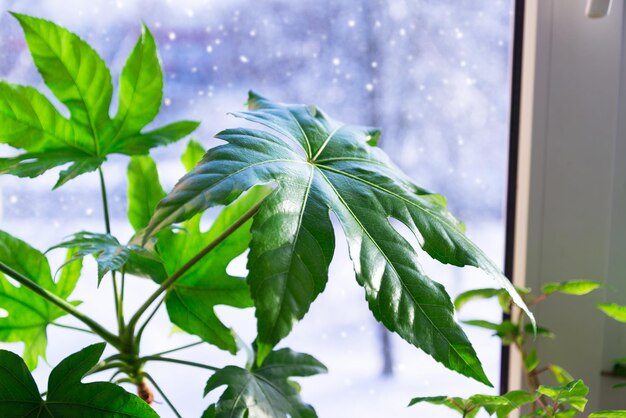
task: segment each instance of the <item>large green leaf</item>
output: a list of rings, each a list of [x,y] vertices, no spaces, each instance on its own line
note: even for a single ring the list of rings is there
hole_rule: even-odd
[[[24,358],[30,369],[36,368],[40,356],[45,357],[47,342],[46,330],[48,325],[67,313],[24,287],[17,287],[10,283],[4,275],[0,272],[0,307],[9,314],[5,317],[0,317],[0,341],[11,342],[16,342],[20,341],[25,343]],[[62,298],[66,299],[73,291],[80,271],[76,271],[77,266],[73,266],[71,270],[64,269],[57,283],[53,281],[48,261],[44,255],[24,242],[0,230],[0,262],[7,264],[15,271],[22,274],[35,282],[42,287]]]
[[[239,308],[247,308],[253,305],[245,279],[229,275],[226,271],[228,264],[247,249],[250,238],[250,221],[225,240],[210,253],[197,263],[178,280],[169,291],[166,298],[166,305],[171,321],[185,331],[200,336],[203,340],[233,353],[237,351],[237,345],[232,331],[219,320],[213,308],[218,305],[226,305]],[[152,276],[159,283],[180,268],[192,257],[218,236],[246,211],[256,204],[268,194],[269,188],[256,187],[240,199],[224,209],[213,223],[209,231],[203,232],[200,227],[200,215],[184,223],[181,231],[164,231],[159,235],[156,249],[164,263],[165,274],[160,278]],[[150,157],[132,157],[128,170],[129,180],[129,217],[136,230],[146,226],[160,198],[165,194],[160,184],[156,166]],[[190,171],[202,156],[204,151],[198,143],[191,141],[182,157],[183,165]]]
[[[130,155],[147,153],[150,148],[179,140],[194,130],[198,124],[194,122],[178,122],[150,132],[141,132],[158,114],[162,97],[163,77],[153,37],[145,26],[121,73],[118,113],[113,119],[109,115],[113,90],[110,72],[104,62],[90,46],[76,35],[49,21],[20,14],[13,13],[22,27],[35,64],[48,88],[70,112],[70,120],[64,118],[46,97],[33,88],[0,82],[0,142],[26,151],[18,156],[0,159],[0,173],[8,173],[24,177],[35,177],[52,168],[69,163],[69,167],[61,173],[55,188],[83,173],[95,170],[104,162],[108,154],[117,153]]]
[[[303,402],[300,397],[296,385],[288,378],[310,376],[327,372],[326,367],[314,358],[306,354],[296,353],[288,349],[283,349],[273,352],[268,355],[261,367],[251,370],[244,369],[234,366],[228,366],[218,371],[209,378],[205,390],[205,395],[223,385],[228,386],[216,404],[212,405],[203,416],[218,418],[242,418],[246,417],[255,418],[267,417],[278,418],[313,418],[317,417],[313,407]]]
[[[394,218],[408,226],[418,238],[422,248],[437,260],[459,266],[470,265],[482,268],[507,289],[519,306],[526,307],[509,282],[483,252],[464,235],[462,225],[446,210],[444,198],[417,187],[392,164],[384,152],[375,146],[380,131],[368,128],[339,124],[313,106],[276,104],[251,92],[248,103],[251,111],[236,115],[261,124],[276,133],[244,128],[226,130],[216,136],[228,143],[211,149],[195,169],[180,180],[173,190],[159,205],[147,231],[153,233],[173,223],[182,221],[211,206],[228,204],[242,192],[257,184],[276,184],[276,189],[264,202],[254,219],[248,264],[250,286],[258,320],[259,360],[290,331],[294,324],[303,317],[318,294],[324,289],[334,248],[334,235],[329,213],[333,211],[345,231],[358,282],[365,288],[369,307],[379,321],[453,370],[488,383],[473,348],[454,318],[453,306],[443,286],[429,279],[420,266],[413,248],[392,226],[388,219]]]
[[[5,350],[0,350],[0,417],[31,418],[44,417],[57,418],[80,418],[84,417],[105,418],[150,418],[158,416],[152,408],[138,397],[111,383],[99,382],[82,384],[81,380],[90,369],[97,364],[105,348],[105,343],[100,343],[89,346],[63,360],[52,371],[49,378],[46,399],[42,399],[36,384],[22,359],[13,353]]]

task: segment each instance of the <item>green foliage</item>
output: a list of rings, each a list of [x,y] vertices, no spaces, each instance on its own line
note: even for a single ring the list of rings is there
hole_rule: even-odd
[[[314,410],[310,405],[303,403],[299,395],[299,387],[288,379],[292,377],[305,377],[327,372],[326,367],[314,358],[306,354],[296,353],[288,349],[282,349],[270,353],[260,367],[249,370],[233,366],[228,366],[218,371],[208,380],[205,390],[205,395],[221,386],[226,385],[227,389],[223,393],[216,405],[210,407],[202,417],[228,418],[261,417],[284,418],[313,418],[317,416]]]
[[[421,402],[425,402],[437,405],[443,405],[460,413],[467,418],[471,418],[475,417],[482,407],[488,410],[493,410],[498,407],[506,406],[510,405],[510,400],[503,396],[483,395],[474,395],[466,399],[458,397],[434,396],[436,397],[421,397],[413,398],[408,405],[411,406]]]
[[[551,294],[557,292],[570,295],[585,295],[601,287],[599,283],[593,281],[577,280],[572,280],[559,283],[549,283],[544,285],[542,289],[543,293],[547,294]]]
[[[142,132],[143,128],[157,116],[161,105],[163,78],[154,39],[146,27],[123,68],[120,80],[118,112],[113,119],[109,115],[113,90],[110,72],[101,58],[87,43],[69,31],[49,21],[20,14],[14,13],[23,30],[35,64],[48,88],[71,113],[70,120],[64,118],[49,100],[34,88],[0,82],[0,142],[25,151],[16,157],[0,159],[0,172],[25,177],[35,177],[54,167],[71,163],[60,175],[55,188],[81,174],[98,169],[109,154],[115,153],[128,155],[145,154],[152,148],[179,140],[195,130],[199,123],[185,121],[176,123],[148,132]]]
[[[96,418],[127,417],[158,418],[157,414],[144,401],[120,387],[111,383],[99,382],[83,384],[80,380],[98,363],[106,344],[100,343],[89,346],[66,358],[53,369],[50,375],[45,401],[40,395],[36,384],[27,367],[20,357],[6,350],[0,350],[0,417],[28,417],[73,418],[92,417]]]
[[[25,343],[24,352],[24,359],[31,370],[37,367],[39,357],[45,357],[47,342],[46,330],[48,325],[67,313],[38,296],[25,287],[16,287],[8,281],[4,274],[0,273],[0,307],[9,313],[7,317],[0,317],[0,341],[11,342],[21,341]],[[53,281],[47,258],[41,253],[24,242],[0,230],[0,262],[10,265],[13,270],[24,275],[39,285],[63,299],[67,299],[72,292],[77,282],[80,271],[80,264],[64,268],[57,283]]]
[[[155,256],[142,247],[135,245],[122,245],[113,235],[85,232],[79,232],[73,236],[73,238],[53,246],[50,250],[58,248],[68,248],[77,250],[74,253],[72,258],[66,261],[66,264],[70,264],[88,255],[92,255],[96,258],[98,273],[98,285],[107,273],[111,271],[120,270],[129,263],[128,269],[135,272],[144,271],[149,271],[149,267],[159,262]]]
[[[207,342],[234,353],[238,350],[233,332],[222,323],[214,312],[214,305],[227,305],[238,308],[247,308],[253,306],[248,287],[244,279],[227,274],[226,268],[231,261],[247,249],[250,239],[250,230],[251,220],[226,239],[222,243],[187,272],[174,284],[168,293],[166,303],[169,316],[173,323],[185,331],[197,335]],[[156,250],[163,261],[164,274],[160,277],[152,277],[159,283],[185,265],[191,255],[195,254],[212,241],[245,212],[265,197],[271,189],[260,186],[251,190],[235,202],[224,209],[214,221],[211,228],[206,232],[200,230],[200,214],[182,224],[183,229],[177,232],[170,230],[159,233]],[[134,220],[133,226],[137,230],[146,226],[159,200],[150,200],[153,192],[158,196],[163,193],[155,163],[148,156],[132,157],[128,168],[129,186],[129,219]],[[198,143],[191,141],[182,157],[183,166],[190,171],[203,155],[203,149]]]
[[[595,412],[590,414],[588,418],[626,418],[626,410],[616,410],[610,411],[606,410],[608,411],[601,411]]]
[[[197,167],[183,178],[159,205],[147,230],[150,235],[172,223],[182,221],[211,206],[229,203],[243,191],[255,185],[271,183],[277,188],[264,202],[254,220],[248,265],[250,273],[248,279],[255,305],[258,324],[259,362],[280,341],[305,314],[326,283],[329,264],[334,251],[334,236],[328,211],[334,211],[346,234],[358,281],[365,289],[367,301],[375,317],[387,327],[450,368],[488,384],[487,379],[471,345],[454,319],[453,305],[443,287],[429,279],[419,266],[415,252],[388,222],[390,217],[400,220],[419,237],[423,247],[434,259],[459,266],[471,265],[483,268],[503,286],[521,306],[525,306],[508,281],[482,252],[464,236],[462,225],[446,210],[444,198],[417,187],[395,169],[385,154],[375,144],[381,132],[370,128],[346,125],[333,121],[317,108],[310,106],[277,104],[251,92],[248,103],[250,111],[237,114],[241,118],[264,125],[275,133],[245,128],[225,130],[216,136],[228,143],[210,150]],[[273,133],[290,138],[289,143]]]
[[[612,303],[608,304],[601,304],[597,305],[599,309],[609,316],[617,321],[626,323],[626,306],[616,304]]]
[[[541,385],[537,390],[538,393],[552,399],[555,403],[555,405],[567,405],[581,412],[584,411],[587,401],[586,397],[590,389],[584,384],[582,380],[578,379],[568,383],[564,386],[549,386]]]
[[[0,142],[21,150],[19,155],[0,159],[0,172],[32,178],[64,165],[55,188],[86,172],[99,170],[106,234],[80,231],[54,247],[68,250],[56,284],[45,256],[22,241],[0,231],[0,276],[0,306],[9,314],[0,320],[0,340],[25,342],[25,363],[14,354],[0,350],[0,416],[127,417],[157,416],[148,405],[154,398],[150,384],[177,416],[181,415],[147,371],[152,360],[178,363],[214,372],[207,382],[205,394],[226,385],[220,400],[205,411],[204,417],[316,417],[315,410],[300,399],[299,386],[290,379],[324,373],[327,369],[311,356],[286,349],[274,350],[324,289],[335,247],[331,210],[344,229],[357,278],[376,319],[448,367],[489,385],[476,353],[454,317],[454,307],[443,287],[428,277],[418,263],[415,249],[392,227],[391,218],[406,224],[432,259],[457,266],[477,266],[492,276],[504,289],[470,293],[457,306],[477,297],[497,296],[503,306],[515,302],[530,315],[532,333],[535,321],[510,283],[480,249],[465,236],[463,225],[447,211],[445,199],[411,183],[376,145],[380,133],[377,129],[340,124],[313,106],[277,104],[251,92],[248,112],[238,113],[241,118],[264,125],[266,129],[227,129],[216,136],[227,143],[206,152],[199,143],[191,141],[181,159],[188,173],[168,195],[160,183],[157,166],[148,155],[150,149],[179,140],[197,128],[197,122],[177,122],[148,132],[144,130],[160,111],[164,79],[154,39],[146,27],[120,72],[118,114],[110,116],[113,87],[111,73],[99,55],[76,35],[50,21],[14,13],[22,28],[33,60],[49,90],[71,114],[66,119],[45,95],[33,88],[0,82]],[[165,356],[187,346],[148,356],[140,354],[142,334],[163,302],[174,326],[232,354],[246,344],[215,315],[216,305],[255,309],[259,329],[247,367],[218,367]],[[90,332],[108,343],[118,352],[99,362],[105,344],[92,345],[66,358],[52,372],[44,401],[26,366],[34,368],[47,347],[46,330],[49,324]],[[113,291],[117,329],[113,333],[67,301],[81,275],[84,256],[96,258],[98,284],[108,275]],[[128,167],[128,219],[136,235],[125,245],[112,233],[102,166],[109,154],[131,155]],[[125,317],[124,290],[127,274],[150,278],[158,286],[129,318]],[[470,417],[482,408],[491,412],[516,405],[514,397],[476,395],[466,400],[455,400]],[[141,399],[110,383],[80,383],[85,376],[107,370],[113,372],[112,382],[136,384]],[[228,274],[226,266],[249,249],[247,279]],[[513,342],[530,330],[509,321],[492,328]],[[206,230],[201,225],[202,212],[212,206],[224,206]],[[89,329],[54,323],[56,319],[68,313]]]

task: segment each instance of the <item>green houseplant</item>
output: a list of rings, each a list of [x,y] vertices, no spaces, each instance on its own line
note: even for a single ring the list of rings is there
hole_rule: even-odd
[[[513,346],[521,355],[523,362],[523,370],[527,390],[514,390],[499,396],[494,396],[478,394],[465,398],[449,396],[417,397],[410,402],[410,406],[423,402],[444,406],[457,412],[464,417],[475,417],[481,410],[492,416],[503,418],[515,411],[520,412],[520,417],[569,417],[578,416],[584,412],[590,388],[580,379],[574,379],[566,370],[555,364],[541,365],[540,358],[535,347],[535,337],[546,338],[556,338],[551,331],[541,326],[534,329],[526,324],[520,310],[512,313],[512,302],[508,294],[501,289],[486,288],[470,290],[459,295],[454,302],[456,308],[460,309],[467,303],[477,299],[496,298],[503,310],[509,317],[498,324],[479,319],[463,321],[467,324],[493,331],[505,346]],[[523,288],[517,289],[528,306],[532,307],[547,301],[553,295],[558,293],[568,295],[583,296],[599,288],[601,284],[586,280],[572,280],[563,282],[545,284],[539,294],[533,294],[530,289]],[[619,320],[624,311],[623,307],[613,304],[602,304],[598,307],[612,317]],[[592,412],[588,417],[593,418],[615,418],[626,417],[626,410]],[[540,378],[547,371],[558,385],[552,386],[541,383]],[[618,359],[616,366],[618,370],[620,364]],[[622,315],[621,320],[626,320]]]
[[[163,76],[154,39],[146,27],[120,73],[118,115],[109,117],[113,87],[110,72],[98,54],[76,35],[48,21],[14,13],[24,31],[30,52],[46,86],[70,112],[70,119],[63,117],[45,96],[33,88],[0,82],[0,141],[24,152],[17,156],[0,159],[0,172],[32,178],[65,164],[55,188],[87,172],[98,171],[104,212],[104,232],[81,231],[49,250],[67,249],[66,259],[55,282],[46,255],[8,233],[0,232],[0,305],[9,315],[0,319],[0,340],[26,342],[23,359],[5,350],[0,351],[0,383],[0,409],[2,416],[157,416],[148,404],[154,400],[154,388],[177,416],[181,416],[148,372],[150,362],[165,361],[198,367],[210,374],[204,394],[226,385],[218,403],[208,406],[205,417],[315,417],[314,408],[303,402],[291,378],[326,372],[325,366],[311,356],[275,347],[305,314],[328,280],[328,266],[334,252],[334,233],[329,214],[333,212],[345,232],[358,283],[364,288],[369,308],[378,321],[450,369],[489,385],[472,345],[454,318],[454,307],[443,287],[429,278],[419,265],[414,249],[390,224],[389,217],[402,222],[415,234],[426,253],[442,263],[481,268],[501,285],[510,298],[528,313],[524,302],[494,264],[464,235],[463,225],[447,210],[445,199],[413,184],[376,145],[380,130],[338,123],[314,106],[279,104],[250,92],[247,111],[234,115],[266,127],[226,129],[216,136],[227,143],[205,152],[199,144],[191,141],[181,160],[189,171],[168,194],[160,186],[156,164],[147,155],[151,148],[177,141],[193,132],[199,123],[182,121],[146,133],[143,128],[158,114],[161,105]],[[164,305],[173,324],[208,343],[233,353],[241,345],[212,309],[216,304],[255,309],[258,335],[251,345],[253,355],[245,366],[217,366],[184,361],[162,354],[147,356],[141,352],[141,339],[153,315]],[[68,313],[103,341],[72,354],[51,371],[47,392],[41,395],[30,374],[47,348],[46,328]],[[109,154],[130,155],[128,218],[136,233],[129,243],[121,243],[111,231],[107,193],[102,172]],[[113,282],[117,328],[113,332],[82,312],[70,297],[78,279]],[[157,285],[152,293],[131,316],[124,309],[125,281],[142,277]],[[249,249],[247,278],[233,277],[225,271],[230,261]],[[206,233],[199,228],[201,213],[212,205],[225,207]],[[97,258],[98,278],[81,278],[81,262],[86,255]],[[104,371],[113,372],[112,382],[81,383],[82,377]],[[140,398],[115,385],[124,382],[135,384]],[[117,353],[100,360],[106,343]]]

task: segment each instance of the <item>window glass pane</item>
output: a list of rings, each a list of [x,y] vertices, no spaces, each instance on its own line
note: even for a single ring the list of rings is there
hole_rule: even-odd
[[[144,0],[5,1],[0,8],[0,79],[43,87],[29,55],[21,31],[7,9],[51,19],[81,35],[105,58],[116,78],[145,21],[157,39],[166,76],[163,111],[157,124],[184,118],[202,120],[202,126],[195,136],[207,147],[218,143],[212,136],[221,129],[241,123],[225,113],[242,109],[249,88],[278,101],[314,103],[341,121],[379,126],[384,130],[380,144],[418,184],[446,195],[453,212],[467,223],[467,234],[481,245],[496,262],[502,260],[504,240],[503,212],[506,182],[512,0],[477,1],[473,0],[353,0],[331,1],[247,0],[213,1],[209,0],[155,1]],[[425,407],[404,408],[412,396],[496,392],[447,370],[394,335],[389,340],[394,376],[383,378],[382,332],[368,312],[362,289],[355,283],[346,249],[338,233],[338,246],[327,291],[314,303],[310,313],[283,343],[295,349],[315,355],[329,367],[330,375],[301,380],[304,398],[315,406],[320,416],[447,416],[444,410]],[[36,180],[0,177],[4,210],[0,227],[43,249],[76,231],[104,231],[97,174],[88,174],[51,193],[57,175],[48,173]],[[155,365],[152,372],[185,416],[198,416],[209,401],[199,401],[207,375],[194,369]],[[114,156],[104,167],[112,205],[113,231],[124,240],[132,234],[125,220],[126,158]],[[422,257],[432,278],[444,284],[453,296],[468,288],[493,286],[484,275],[470,268],[462,270],[439,265]],[[494,385],[499,382],[499,342],[488,333],[466,329]],[[195,338],[171,332],[165,312],[160,313],[145,342],[146,354],[180,345]],[[110,289],[106,280],[96,292],[95,279],[82,282],[78,294],[87,313],[110,314]],[[53,363],[92,339],[64,330],[50,330],[49,361]],[[154,151],[164,183],[170,188],[183,172],[178,160],[183,143]],[[255,337],[253,312],[217,309],[232,326],[249,342]],[[235,359],[215,348],[193,348],[180,356],[218,365],[245,362],[241,354]],[[461,318],[499,319],[501,313],[495,303],[479,302],[461,312]],[[128,310],[133,310],[152,287],[143,280],[130,280]],[[36,376],[44,381],[49,369],[43,364]],[[243,273],[244,260],[233,268]],[[159,411],[167,411],[164,405],[155,405]],[[12,151],[3,148],[3,157]]]

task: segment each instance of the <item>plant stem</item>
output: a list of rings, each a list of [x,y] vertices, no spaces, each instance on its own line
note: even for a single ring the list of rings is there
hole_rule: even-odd
[[[53,322],[50,324],[59,327],[76,331],[78,331],[91,334],[93,335],[97,335],[92,331],[87,329],[71,326],[58,323],[54,322]]]
[[[101,166],[99,166],[98,171],[99,175],[101,192],[103,207],[105,225],[106,233],[111,234],[110,218],[109,213],[108,202],[105,182],[103,172]]]
[[[154,361],[158,361],[174,363],[184,365],[201,368],[209,370],[216,371],[220,370],[219,368],[199,363],[178,359],[169,358],[165,357],[157,356],[148,356],[140,358],[140,362]]]
[[[133,332],[136,325],[140,318],[150,306],[154,302],[191,268],[205,256],[209,253],[239,228],[255,215],[263,202],[261,201],[247,211],[230,226],[179,269],[164,281],[159,287],[138,310],[129,321],[128,328],[129,332]]]
[[[202,344],[204,344],[204,341],[200,341],[193,343],[183,346],[169,350],[158,353],[153,354],[152,356],[161,356],[167,354],[168,354],[196,346]]]
[[[137,333],[136,338],[137,343],[140,343],[143,333],[148,325],[163,303],[165,299],[163,297],[155,307],[143,324],[139,329]]]
[[[156,382],[149,374],[145,373],[144,372],[144,376],[152,383],[159,394],[163,397],[165,401],[172,410],[174,413],[178,418],[183,418],[168,398],[164,393]]]
[[[93,332],[101,337],[105,341],[117,348],[121,346],[119,338],[107,330],[101,325],[89,317],[78,310],[72,305],[55,294],[44,288],[29,278],[14,270],[4,263],[0,262],[0,271],[6,274],[19,283],[61,309],[78,319],[90,328]]]
[[[123,304],[123,297],[119,290],[115,270],[112,273],[113,290],[114,294],[115,309],[117,318],[119,332],[122,333],[124,329]],[[108,201],[107,192],[103,171],[100,165],[98,169],[103,209],[105,228],[107,234],[111,235],[111,226]],[[122,283],[124,280],[124,273],[122,273]]]

